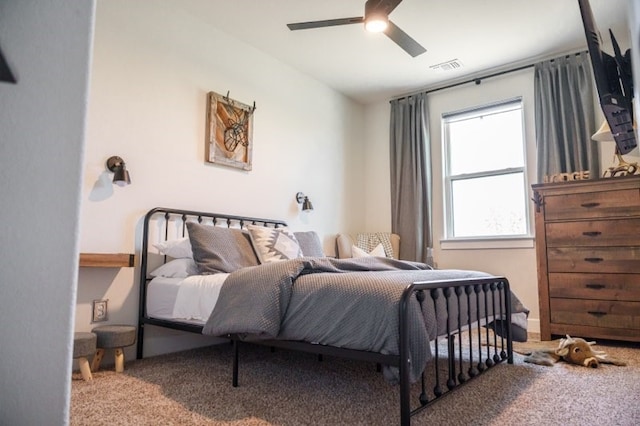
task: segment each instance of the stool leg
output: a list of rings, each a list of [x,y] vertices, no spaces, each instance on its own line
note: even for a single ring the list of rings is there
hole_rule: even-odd
[[[78,363],[82,376],[85,381],[91,381],[92,379],[91,369],[88,361],[86,357],[82,357],[78,358]]]
[[[98,348],[94,356],[91,366],[91,371],[95,371],[94,372],[98,370],[102,359],[104,355],[104,351],[106,351],[102,348]]]
[[[116,348],[115,351],[115,365],[116,373],[122,373],[124,370],[124,353],[122,348]]]

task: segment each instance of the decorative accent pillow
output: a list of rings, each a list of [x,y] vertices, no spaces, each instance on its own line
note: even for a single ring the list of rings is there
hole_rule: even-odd
[[[352,247],[352,258],[369,257],[373,256],[380,257],[386,257],[383,245],[379,243],[372,251],[367,253],[366,251],[354,245]]]
[[[304,232],[293,232],[305,257],[325,257],[323,249],[322,244],[318,235],[315,231],[308,231]]]
[[[184,278],[193,275],[199,275],[199,270],[193,258],[179,258],[170,261],[160,266],[148,274],[152,277]]]
[[[193,257],[201,274],[210,274],[223,272],[230,273],[238,269],[259,264],[248,234],[239,229],[204,225],[188,221],[187,227],[192,248]]]
[[[164,241],[153,245],[160,253],[176,259],[181,258],[193,258],[192,248],[190,241],[188,237],[177,239]]]
[[[272,228],[256,225],[247,225],[254,248],[258,256],[260,263],[267,263],[280,261],[302,257],[303,254],[295,235],[285,227],[277,228]]]

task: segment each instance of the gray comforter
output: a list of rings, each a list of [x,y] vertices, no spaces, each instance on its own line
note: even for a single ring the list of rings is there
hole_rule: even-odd
[[[230,274],[223,285],[215,307],[203,329],[204,334],[216,336],[239,334],[251,339],[279,339],[300,341],[387,354],[399,354],[399,302],[403,291],[408,284],[418,281],[447,280],[489,277],[485,272],[450,270],[434,270],[423,264],[373,257],[355,259],[302,258],[240,269]],[[412,298],[409,308],[410,324],[411,380],[417,380],[431,355],[429,341],[444,333],[446,326],[446,317],[436,319],[432,302],[428,297],[421,310],[416,298]],[[514,311],[526,311],[512,294]],[[392,381],[397,377],[396,370],[385,370],[385,376]],[[443,306],[437,311],[445,312]],[[458,317],[456,313],[449,321]],[[458,327],[453,322],[450,327]]]

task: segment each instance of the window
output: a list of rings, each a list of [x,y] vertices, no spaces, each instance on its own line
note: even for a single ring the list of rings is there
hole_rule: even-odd
[[[484,239],[526,237],[530,235],[525,168],[522,102],[520,98],[468,110],[443,115],[445,193],[446,227],[447,239]]]

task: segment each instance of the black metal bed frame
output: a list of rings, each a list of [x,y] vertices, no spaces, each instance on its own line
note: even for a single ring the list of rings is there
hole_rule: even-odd
[[[513,364],[512,330],[509,320],[494,322],[494,326],[499,323],[501,328],[501,334],[489,333],[489,319],[511,319],[510,285],[505,277],[492,277],[457,280],[418,282],[407,285],[402,295],[399,306],[399,355],[392,355],[320,345],[297,341],[273,340],[250,341],[251,343],[292,350],[364,361],[399,368],[400,406],[400,424],[410,425],[411,417],[420,412],[444,395],[506,360],[508,364]],[[425,368],[420,381],[419,405],[415,408],[411,407],[409,320],[408,309],[411,297],[416,297],[421,306],[428,294],[437,310],[437,299],[444,297],[447,315],[445,340],[447,354],[446,377],[441,377],[438,339],[434,340],[433,362]],[[186,235],[186,220],[210,220],[213,224],[224,223],[229,227],[234,226],[242,228],[247,224],[260,224],[273,227],[286,226],[283,221],[165,208],[154,208],[145,215],[141,256],[139,316],[137,343],[137,359],[143,358],[144,326],[151,325],[201,334],[203,326],[148,317],[146,311],[146,294],[148,282],[149,228],[151,219],[162,214],[165,222],[164,239],[168,236],[169,223],[174,219],[182,222],[182,236]],[[238,336],[228,335],[233,345],[232,386],[238,387],[240,340]],[[457,308],[457,327],[451,330],[449,326],[449,313],[453,306]],[[466,312],[471,312],[471,295],[475,295],[476,317],[462,316],[462,308],[466,307]],[[432,368],[433,390],[427,390],[426,376],[428,368]],[[484,350],[481,339],[484,328],[486,342]],[[475,328],[479,331],[475,337],[470,331]],[[480,307],[484,307],[484,315],[480,315]],[[467,336],[463,337],[463,331],[468,331]]]

